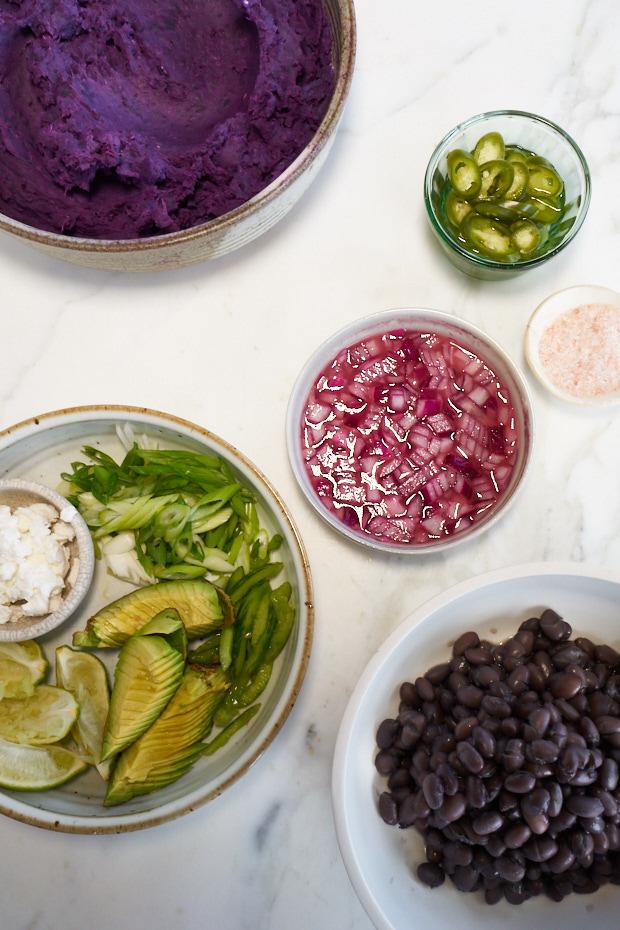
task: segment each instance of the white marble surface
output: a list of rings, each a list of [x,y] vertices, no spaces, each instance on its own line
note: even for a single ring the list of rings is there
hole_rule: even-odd
[[[620,288],[620,226],[617,207],[620,136],[620,18],[616,0],[571,0],[527,6],[480,0],[474,6],[450,0],[435,6],[409,0],[358,0],[359,58],[351,100],[331,158],[318,182],[288,219],[247,250],[209,265],[148,278],[96,273],[50,261],[4,236],[0,241],[2,312],[2,364],[0,368],[0,426],[46,410],[86,403],[128,403],[166,410],[201,423],[235,443],[267,473],[290,504],[309,550],[316,588],[316,636],[306,684],[285,729],[252,771],[219,800],[176,822],[146,832],[118,837],[74,837],[47,833],[5,819],[0,822],[0,925],[7,930],[108,930],[129,926],[160,930],[318,930],[368,930],[370,925],[350,886],[338,853],[330,810],[330,766],[335,737],[346,700],[370,655],[412,608],[454,582],[488,569],[534,559],[577,559],[612,568],[620,564],[620,420],[617,414],[577,412],[552,401],[532,384],[539,429],[533,474],[518,504],[492,533],[446,556],[415,558],[374,557],[332,534],[306,505],[289,472],[282,436],[287,396],[300,365],[319,341],[352,318],[395,305],[440,307],[481,325],[522,363],[522,338],[529,313],[549,292],[581,282]],[[590,214],[574,245],[547,266],[505,283],[475,282],[453,270],[430,237],[421,196],[424,168],[435,143],[456,121],[478,112],[503,106],[541,112],[565,127],[581,144],[592,168],[594,191]]]

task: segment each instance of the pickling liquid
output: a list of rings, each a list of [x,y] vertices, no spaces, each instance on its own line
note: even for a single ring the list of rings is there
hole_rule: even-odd
[[[320,373],[308,397],[301,427],[301,441],[309,480],[323,505],[347,527],[388,544],[427,545],[466,531],[490,515],[510,486],[521,440],[509,389],[482,359],[464,344],[434,333],[400,329],[370,337],[345,349]]]

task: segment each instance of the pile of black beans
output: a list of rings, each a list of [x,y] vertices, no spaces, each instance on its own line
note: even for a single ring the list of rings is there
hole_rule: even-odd
[[[498,645],[480,639],[474,631],[465,633],[454,643],[452,660],[429,669],[424,676],[401,685],[398,718],[383,720],[377,731],[376,769],[387,778],[387,790],[379,796],[379,813],[387,824],[415,828],[424,836],[427,861],[417,868],[418,879],[432,888],[443,884],[446,874],[461,892],[483,891],[489,905],[504,899],[515,905],[541,893],[558,902],[571,893],[590,894],[606,883],[620,884],[620,654],[608,645],[597,645],[583,637],[571,641],[572,627],[552,610],[545,610],[540,617],[524,621],[515,636]]]

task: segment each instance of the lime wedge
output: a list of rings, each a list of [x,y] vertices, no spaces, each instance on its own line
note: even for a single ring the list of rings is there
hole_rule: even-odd
[[[35,745],[43,745],[57,742],[65,737],[78,718],[79,708],[75,699],[68,691],[50,686],[42,685],[35,688],[33,694],[25,699],[6,698],[0,702],[0,738],[17,743]]]
[[[87,765],[83,760],[60,746],[42,747],[27,746],[0,739],[0,786],[15,790],[33,791],[49,789],[60,785],[84,771]]]
[[[71,693],[79,704],[80,713],[71,733],[78,753],[86,761],[97,766],[103,778],[108,779],[110,766],[100,763],[103,732],[109,708],[109,688],[106,670],[102,662],[92,654],[81,652],[68,646],[61,646],[56,649],[56,680],[58,685]]]
[[[33,641],[24,642],[0,642],[0,698],[27,698],[33,693],[34,686],[44,678],[47,668],[47,662],[39,645]]]

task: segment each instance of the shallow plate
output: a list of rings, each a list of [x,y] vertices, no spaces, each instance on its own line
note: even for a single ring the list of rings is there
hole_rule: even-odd
[[[103,807],[104,783],[93,769],[58,789],[34,793],[0,791],[0,813],[37,826],[73,833],[116,833],[152,826],[188,812],[217,796],[245,772],[272,741],[289,714],[303,681],[312,641],[313,617],[311,581],[306,555],[296,529],[281,498],[257,468],[229,444],[195,424],[143,408],[117,407],[84,407],[51,413],[20,423],[0,433],[0,477],[21,477],[55,487],[71,462],[83,458],[79,450],[86,444],[97,446],[115,457],[124,455],[115,430],[118,424],[130,423],[138,438],[143,433],[158,441],[161,447],[215,452],[224,458],[256,494],[262,526],[282,535],[284,542],[279,554],[297,601],[297,621],[267,690],[261,698],[261,709],[255,720],[214,757],[201,759],[186,776],[164,789],[133,800],[117,809]],[[131,586],[106,575],[98,563],[90,592],[74,616],[57,631],[39,640],[53,668],[55,646],[70,643],[73,631],[83,628],[88,617],[107,603],[130,590]],[[117,654],[114,650],[101,650],[96,653],[113,669]]]
[[[460,633],[472,629],[494,641],[507,637],[520,622],[549,605],[571,622],[577,634],[618,647],[620,640],[620,582],[572,564],[559,565],[526,565],[496,572],[462,583],[417,609],[389,638],[365,670],[349,702],[339,732],[334,761],[332,792],[338,839],[349,876],[367,912],[380,930],[449,930],[496,930],[500,926],[523,930],[584,930],[611,930],[618,927],[620,889],[609,885],[593,895],[570,895],[560,905],[540,896],[516,908],[504,901],[493,907],[487,906],[480,894],[461,894],[449,882],[435,891],[422,886],[412,872],[424,858],[422,839],[416,831],[386,826],[377,813],[377,798],[386,785],[374,768],[376,728],[384,718],[397,715],[399,685],[424,673],[431,666],[445,660],[452,642]]]

